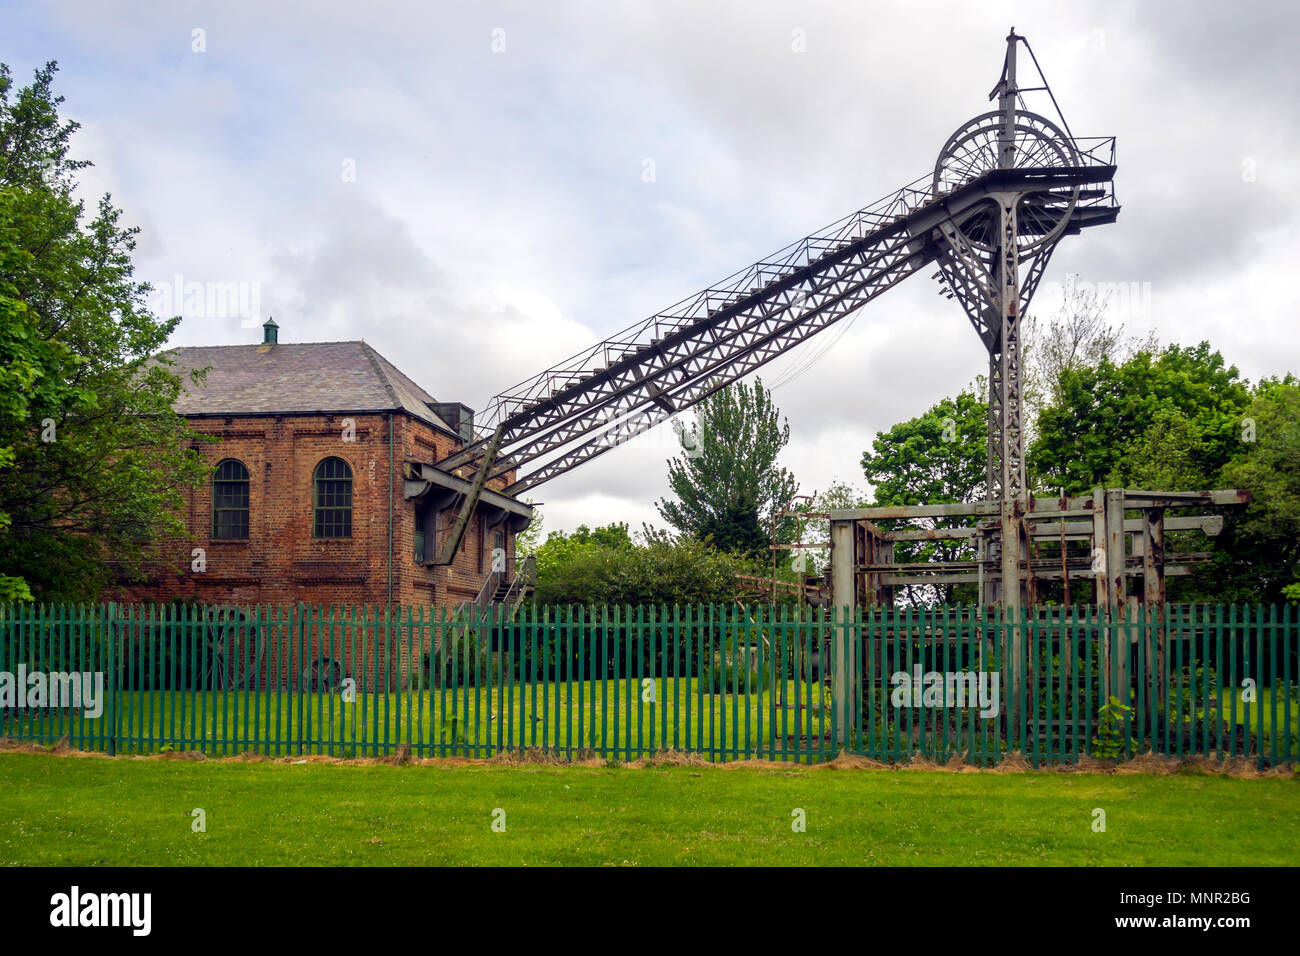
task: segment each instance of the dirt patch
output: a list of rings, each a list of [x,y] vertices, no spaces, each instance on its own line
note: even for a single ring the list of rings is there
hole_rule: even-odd
[[[673,750],[659,751],[651,756],[626,765],[637,769],[657,767],[687,766],[694,767],[711,766],[711,762],[707,760],[700,754]]]
[[[194,762],[205,761],[209,759],[205,754],[200,751],[191,751],[171,751],[157,755],[157,759],[163,760],[180,761],[190,761]]]
[[[1137,774],[1169,775],[1177,772],[1180,761],[1174,758],[1149,753],[1138,755],[1114,767],[1114,772],[1118,774]]]
[[[834,770],[854,770],[867,769],[884,770],[891,769],[890,765],[867,757],[843,751],[832,760],[826,763],[813,766],[825,769]]]
[[[232,756],[215,757],[193,750],[113,757],[100,752],[72,749],[67,737],[50,746],[0,737],[0,753],[37,754],[70,758],[263,763],[299,765],[412,766],[450,769],[502,767],[533,768],[578,767],[592,769],[616,766],[634,770],[674,767],[763,770],[789,775],[818,770],[925,771],[959,773],[1049,773],[1166,776],[1177,774],[1224,776],[1249,779],[1267,777],[1300,778],[1300,766],[1289,763],[1259,771],[1254,758],[1193,756],[1181,758],[1146,753],[1119,764],[1081,754],[1074,763],[1044,764],[1035,770],[1022,754],[1009,751],[995,767],[971,765],[957,752],[941,764],[918,753],[905,763],[888,763],[844,751],[825,763],[807,764],[759,758],[714,763],[696,752],[665,750],[624,764],[587,749],[575,752],[571,757],[534,748],[522,748],[483,758],[455,757],[415,757],[409,745],[400,745],[394,754],[384,756],[346,757],[323,755],[270,756],[248,752]]]
[[[106,757],[102,753],[64,748],[52,747],[26,742],[13,741],[9,738],[0,738],[0,752],[51,755],[66,757],[86,758],[93,757]]]
[[[818,764],[814,765],[764,759],[754,759],[750,760],[736,760],[715,764],[714,766],[721,770],[752,769],[774,771],[788,774],[797,773],[824,767],[826,764]]]
[[[561,754],[536,748],[523,748],[518,750],[503,751],[490,757],[475,761],[484,765],[502,765],[511,766],[528,765],[551,766],[561,765],[569,762]],[[432,760],[441,760],[446,758],[428,758]]]
[[[902,765],[902,769],[925,771],[947,771],[960,772],[960,768],[950,767],[948,762],[939,763],[922,754],[915,754],[906,763]]]
[[[1114,764],[1089,755],[1084,754],[1078,756],[1075,762],[1058,764],[1055,769],[1059,772],[1068,773],[1108,773],[1114,770]]]
[[[426,757],[412,760],[411,766],[442,768],[482,768],[490,765],[489,760],[460,757]]]
[[[1255,778],[1280,775],[1291,776],[1297,772],[1295,768],[1277,767],[1261,772],[1253,759],[1242,757],[1226,757],[1222,760],[1204,755],[1196,755],[1178,760],[1175,772],[1185,774],[1240,777],[1245,778]]]
[[[1257,774],[1262,777],[1272,777],[1293,778],[1300,779],[1300,765],[1284,765],[1286,764],[1260,770]]]
[[[998,773],[1018,773],[1031,772],[1033,768],[1020,752],[1011,751],[1004,754],[999,762],[993,770]]]

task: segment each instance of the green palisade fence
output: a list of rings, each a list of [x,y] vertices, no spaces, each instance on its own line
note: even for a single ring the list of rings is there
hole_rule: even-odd
[[[579,608],[525,607],[510,618],[491,610],[460,618],[427,608],[126,606],[0,606],[0,737],[116,754],[198,751],[214,756],[239,754],[365,756],[391,755],[483,757],[531,748],[573,759],[631,760],[668,750],[694,753],[714,762],[750,758],[822,762],[844,751],[888,762],[916,756],[989,765],[1014,751],[1035,765],[1076,761],[1085,754],[1114,760],[1142,753],[1249,758],[1262,768],[1292,762],[1300,752],[1297,677],[1300,629],[1293,607],[1168,606],[1158,615],[1127,611],[1111,618],[1088,606],[1037,608],[1012,617],[977,607],[863,609],[857,613],[729,606]]]

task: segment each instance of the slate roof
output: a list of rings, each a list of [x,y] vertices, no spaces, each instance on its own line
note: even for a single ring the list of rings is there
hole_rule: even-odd
[[[349,412],[402,410],[454,435],[454,430],[428,406],[436,400],[363,341],[324,343],[291,343],[173,348],[164,354],[175,362],[172,370],[186,377],[187,370],[209,367],[205,385],[189,385],[176,404],[176,412],[186,415],[215,414],[269,414],[295,412]]]

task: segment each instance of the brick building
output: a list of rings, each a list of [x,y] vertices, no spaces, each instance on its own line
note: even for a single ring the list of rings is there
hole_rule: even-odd
[[[185,540],[161,542],[142,582],[122,582],[109,597],[126,602],[165,602],[177,599],[207,604],[339,604],[459,606],[465,602],[500,597],[517,576],[515,535],[531,523],[532,508],[500,492],[514,479],[511,472],[489,481],[472,513],[460,547],[450,565],[434,564],[472,485],[471,478],[433,466],[473,437],[472,410],[457,403],[438,402],[364,342],[280,344],[274,321],[267,321],[261,345],[176,348],[168,353],[178,372],[207,368],[206,383],[188,388],[176,407],[197,430],[220,440],[198,446],[213,468],[210,482],[188,492]]]

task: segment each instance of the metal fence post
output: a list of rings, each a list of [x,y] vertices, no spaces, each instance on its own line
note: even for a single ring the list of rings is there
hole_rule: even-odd
[[[117,708],[119,689],[119,676],[117,664],[117,603],[108,603],[107,608],[107,665],[106,684],[110,689],[104,715],[109,733],[105,734],[107,751],[110,756],[116,755],[117,747]]]

